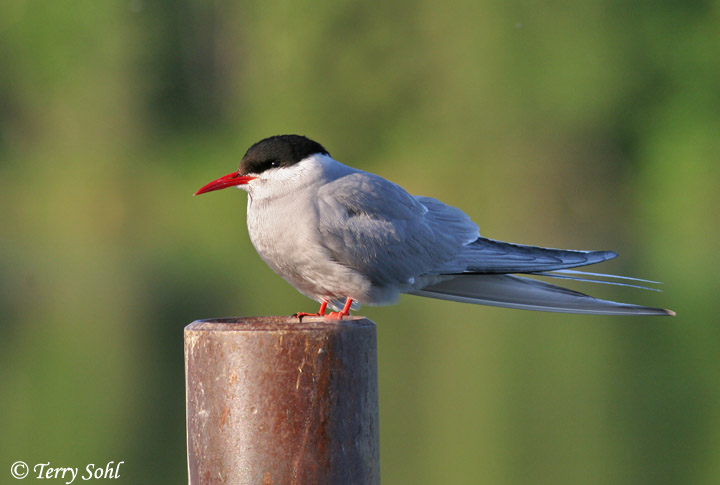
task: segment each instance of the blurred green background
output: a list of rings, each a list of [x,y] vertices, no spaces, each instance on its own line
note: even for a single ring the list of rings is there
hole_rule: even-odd
[[[578,284],[573,287],[603,297],[675,309],[677,318],[573,316],[516,311],[405,297],[395,306],[360,310],[379,325],[382,472],[384,483],[603,484],[720,484],[720,302],[718,298],[720,171],[720,1],[623,2],[618,0],[556,1],[395,1],[375,4],[352,1],[89,1],[11,0],[0,3],[0,473],[1,483],[13,483],[8,469],[15,460],[65,467],[124,460],[121,483],[173,484],[186,482],[182,327],[196,319],[237,315],[288,314],[317,308],[266,267],[251,247],[245,227],[245,193],[229,190],[193,199],[195,189],[235,168],[248,145],[274,133],[300,133],[320,141],[337,160],[386,176],[416,194],[434,196],[464,209],[489,237],[544,246],[617,250],[622,256],[597,270],[665,281],[664,293]]]

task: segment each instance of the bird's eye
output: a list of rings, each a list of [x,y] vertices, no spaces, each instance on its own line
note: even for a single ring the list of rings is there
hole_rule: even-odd
[[[269,167],[272,168],[276,168],[280,166],[280,162],[276,160],[273,160],[269,162]]]

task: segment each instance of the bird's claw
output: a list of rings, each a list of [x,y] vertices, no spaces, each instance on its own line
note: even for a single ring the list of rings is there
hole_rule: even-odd
[[[304,317],[324,317],[325,320],[329,321],[336,320],[340,320],[344,317],[349,315],[347,313],[339,312],[332,312],[325,314],[318,313],[314,313],[299,312],[290,316],[293,318],[297,318],[301,322]]]
[[[318,313],[314,313],[298,312],[292,315],[291,314],[291,318],[297,318],[301,322],[304,317],[314,317],[323,316],[325,315]]]
[[[317,313],[313,313],[299,312],[292,315],[292,317],[297,318],[301,323],[303,317],[315,317],[324,316],[327,305],[327,301],[323,300],[319,309]]]

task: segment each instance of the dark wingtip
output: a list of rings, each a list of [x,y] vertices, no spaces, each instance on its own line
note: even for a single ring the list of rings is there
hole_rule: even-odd
[[[606,260],[614,259],[620,255],[616,252],[614,251],[602,251],[603,254]]]
[[[673,311],[668,309],[662,308],[647,307],[647,309],[652,311],[652,313],[646,313],[646,315],[659,316],[668,316],[673,317],[677,314]]]

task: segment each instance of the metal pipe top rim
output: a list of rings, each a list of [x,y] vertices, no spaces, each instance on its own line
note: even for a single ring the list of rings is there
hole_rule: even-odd
[[[186,326],[185,331],[211,332],[226,331],[224,332],[265,331],[273,332],[280,331],[309,331],[334,329],[338,330],[343,327],[358,327],[376,326],[373,322],[362,316],[349,316],[339,320],[326,320],[322,317],[304,317],[300,322],[296,317],[286,316],[260,316],[258,317],[228,317],[197,320]]]

